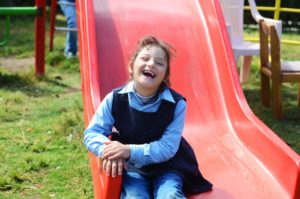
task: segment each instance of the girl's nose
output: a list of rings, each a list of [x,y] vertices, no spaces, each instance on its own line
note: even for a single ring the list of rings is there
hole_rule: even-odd
[[[154,60],[153,59],[149,59],[147,63],[147,66],[149,66],[153,67],[154,65]]]

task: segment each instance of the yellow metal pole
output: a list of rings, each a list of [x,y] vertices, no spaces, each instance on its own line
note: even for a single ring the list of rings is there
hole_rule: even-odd
[[[257,10],[262,11],[273,11],[274,13],[274,19],[279,20],[280,16],[280,12],[298,13],[300,14],[300,9],[292,8],[281,8],[281,0],[276,0],[275,5],[274,7],[257,6]],[[300,41],[290,40],[282,39],[281,42],[285,44],[298,45],[300,45]],[[245,40],[249,41],[253,41],[257,42],[260,40],[257,38],[250,38],[246,37]],[[245,6],[244,9],[246,10],[250,10],[250,6]]]
[[[300,13],[300,9],[298,8],[288,8],[282,7],[281,9],[280,7],[280,12],[285,12],[296,13]],[[257,10],[262,11],[274,11],[274,20],[275,18],[276,7],[271,7],[257,6]],[[244,6],[244,10],[250,11],[250,9],[251,11],[250,6]],[[278,14],[278,18],[279,16],[281,14]],[[279,19],[280,18],[276,19],[279,20]]]
[[[300,41],[290,40],[286,39],[282,39],[281,42],[284,44],[296,45],[300,45]],[[246,41],[259,42],[259,38],[255,38],[251,37],[252,38],[248,37],[245,37],[245,39]]]
[[[274,18],[275,20],[279,20],[281,8],[281,0],[276,0],[275,5]]]
[[[283,8],[285,7],[281,8],[281,12],[287,12],[296,13],[300,13],[300,9],[298,8],[299,9],[295,8]]]

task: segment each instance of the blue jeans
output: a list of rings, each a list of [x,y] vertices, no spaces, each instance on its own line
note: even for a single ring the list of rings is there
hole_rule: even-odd
[[[75,5],[71,5],[70,2],[74,2],[76,1],[64,0],[59,1],[61,2],[65,2],[70,3],[66,5],[62,4],[62,5],[60,4],[61,9],[66,17],[67,25],[68,28],[77,28],[76,10]],[[65,48],[64,53],[65,55],[69,55],[71,52],[73,56],[75,56],[77,52],[77,32],[75,31],[69,31],[67,32]]]
[[[183,180],[180,176],[173,172],[168,172],[156,177],[148,177],[138,173],[134,172],[125,172],[123,175],[123,183],[122,188],[121,199],[153,199],[151,198],[158,199],[186,199],[182,190],[183,186]]]

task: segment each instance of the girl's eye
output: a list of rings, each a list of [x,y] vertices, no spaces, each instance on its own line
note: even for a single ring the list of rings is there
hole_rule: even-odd
[[[148,57],[141,57],[141,60],[146,61],[150,60],[149,59]]]

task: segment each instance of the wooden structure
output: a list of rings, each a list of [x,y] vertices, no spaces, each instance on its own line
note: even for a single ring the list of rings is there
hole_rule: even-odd
[[[261,99],[264,106],[272,106],[274,116],[279,119],[283,117],[282,110],[282,83],[288,82],[293,83],[300,83],[300,61],[290,61],[282,62],[280,58],[280,51],[281,47],[280,40],[274,25],[263,20],[260,20],[260,41],[261,49],[260,47],[261,67],[261,93],[262,97]],[[300,106],[300,88],[299,86],[298,97],[298,106]],[[270,45],[270,50],[268,49]]]

